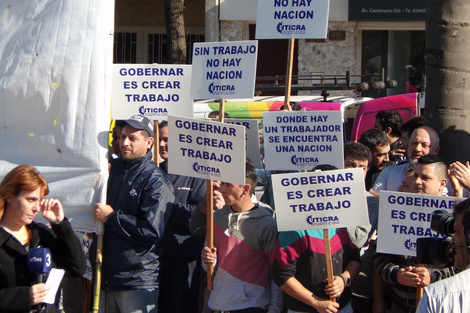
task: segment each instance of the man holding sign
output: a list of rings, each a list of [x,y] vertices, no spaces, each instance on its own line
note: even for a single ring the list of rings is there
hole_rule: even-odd
[[[455,269],[453,266],[439,269],[434,269],[416,266],[416,257],[383,253],[378,253],[374,258],[374,263],[376,270],[382,281],[391,286],[390,291],[392,300],[391,307],[391,312],[414,312],[416,308],[416,287],[421,286],[427,286],[431,283],[455,274]],[[431,155],[420,157],[414,171],[414,179],[412,182],[412,189],[414,193],[421,194],[440,196],[447,183],[446,174],[446,165],[439,157]],[[382,295],[374,293],[374,306],[384,308],[385,304]],[[374,292],[380,290],[374,287]],[[383,238],[379,236],[379,241]]]
[[[273,272],[274,280],[284,292],[284,303],[290,313],[305,312],[336,312],[348,303],[351,297],[350,285],[352,280],[358,275],[360,268],[360,257],[359,250],[353,242],[346,226],[347,222],[340,222],[339,228],[331,228],[326,231],[329,237],[325,238],[325,232],[321,227],[299,230],[281,231],[279,235],[273,266]],[[321,202],[328,201],[328,190],[334,177],[336,182],[333,189],[337,194],[341,190],[346,191],[350,199],[358,199],[364,197],[360,204],[362,212],[353,215],[362,215],[365,210],[365,192],[363,180],[365,170],[351,172],[342,170],[344,172],[334,171],[323,172],[329,174],[311,173],[273,175],[273,183],[275,187],[278,220],[286,207],[295,208],[295,214],[299,214],[303,211],[308,211],[308,214],[317,216],[321,213],[335,216],[339,215],[340,208],[330,208],[326,205],[322,206]],[[305,194],[310,199],[305,201],[310,203],[304,208],[299,204],[285,204],[277,197],[280,192],[278,188],[278,180],[286,190],[288,199],[302,198]],[[331,282],[327,282],[328,255],[325,250],[331,253],[333,278]],[[331,252],[325,248],[324,240],[328,240],[331,247]],[[335,201],[339,200],[342,196],[331,194]],[[296,186],[298,191],[290,191],[291,185]],[[348,212],[353,213],[348,204],[348,209],[342,209]],[[295,216],[290,218],[296,220],[297,225],[300,221]],[[313,216],[323,221],[328,219]],[[330,183],[326,183],[325,176],[329,179]],[[348,177],[346,182],[340,177]],[[295,228],[283,225],[288,229]],[[368,167],[368,159],[364,166]],[[335,297],[338,302],[332,301]]]
[[[284,292],[284,303],[290,312],[319,312],[323,313],[336,312],[350,301],[351,293],[349,289],[351,281],[359,272],[360,264],[359,250],[352,243],[345,228],[329,229],[333,262],[334,281],[327,284],[326,280],[327,276],[323,238],[323,231],[319,229],[313,230],[280,232],[276,256],[273,266],[273,273],[275,281]],[[337,298],[339,303],[330,301],[329,298]]]
[[[93,215],[96,220],[105,224],[105,228],[103,240],[103,267],[102,286],[106,291],[104,307],[104,312],[122,313],[133,312],[157,312],[159,268],[159,261],[163,249],[161,241],[164,233],[165,227],[171,213],[171,204],[175,199],[171,182],[165,174],[157,167],[153,161],[151,149],[154,143],[153,136],[153,123],[147,118],[141,115],[134,115],[125,121],[122,131],[120,141],[121,157],[114,162],[111,168],[108,183],[106,204],[96,203],[93,210]]]
[[[168,149],[168,126],[167,121],[162,121],[159,125],[159,155],[164,160],[160,164],[160,169],[167,174],[173,185],[175,193],[175,202],[171,204],[171,214],[166,227],[163,240],[165,248],[161,260],[161,266],[159,286],[160,290],[159,305],[159,311],[170,313],[196,313],[198,308],[198,301],[201,269],[200,252],[204,244],[204,238],[197,236],[192,236],[188,226],[192,214],[197,208],[197,204],[203,199],[206,192],[206,183],[203,179],[168,173],[168,164],[169,160]]]
[[[273,211],[268,207],[261,204],[254,204],[251,199],[257,180],[255,168],[252,162],[247,159],[246,166],[246,183],[242,185],[227,183],[221,183],[219,190],[225,202],[225,206],[221,209],[214,212],[214,249],[205,247],[201,254],[202,260],[205,264],[211,263],[217,266],[212,290],[209,298],[208,305],[212,310],[221,311],[256,313],[277,313],[281,311],[282,305],[281,291],[273,284],[269,274],[270,266],[276,244],[277,229]],[[205,225],[205,208],[194,213],[191,219],[192,229],[198,228],[196,225]]]

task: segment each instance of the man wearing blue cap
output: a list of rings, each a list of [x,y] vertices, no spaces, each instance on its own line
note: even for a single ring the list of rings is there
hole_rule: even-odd
[[[104,307],[106,312],[157,312],[159,259],[162,252],[162,246],[161,241],[166,223],[171,213],[171,204],[175,199],[171,182],[165,174],[154,164],[151,151],[154,142],[153,137],[153,123],[143,115],[134,115],[129,119],[124,121],[120,142],[121,157],[113,161],[108,181],[107,198],[107,205],[99,203],[95,204],[93,212],[95,220],[105,223],[105,228],[103,244],[103,272],[102,285],[106,292]]]

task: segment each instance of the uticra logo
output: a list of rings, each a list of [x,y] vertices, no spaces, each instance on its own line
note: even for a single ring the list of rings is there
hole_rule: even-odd
[[[215,167],[200,165],[199,166],[198,162],[195,162],[192,167],[195,172],[200,174],[219,174],[220,176],[220,169]],[[215,175],[217,176],[219,175]]]
[[[293,165],[308,165],[318,163],[319,161],[317,157],[298,157],[295,155],[293,155],[290,160]]]
[[[152,116],[153,115],[164,116],[168,115],[168,113],[167,108],[151,108],[153,107],[147,108],[143,106],[139,107],[139,113],[143,115],[148,115]]]
[[[233,94],[235,91],[235,86],[233,85],[215,85],[213,82],[209,84],[208,89],[209,93],[214,94]]]
[[[338,217],[336,216],[328,216],[318,217],[314,217],[310,215],[306,219],[306,223],[313,226],[328,225],[332,225],[339,224],[340,222]]]
[[[276,27],[277,32],[281,34],[298,34],[305,33],[306,31],[305,25],[294,24],[292,25],[286,24],[288,25],[281,23],[283,22],[279,22]]]
[[[410,251],[416,251],[416,242],[412,242],[411,239],[407,239],[404,243],[405,250],[406,249]]]

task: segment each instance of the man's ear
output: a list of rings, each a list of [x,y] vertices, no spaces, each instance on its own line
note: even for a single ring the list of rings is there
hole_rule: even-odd
[[[388,135],[389,136],[390,135],[392,131],[391,127],[387,127],[384,131],[384,133]]]
[[[244,193],[245,193],[249,195],[250,195],[251,184],[250,186],[250,184],[246,184],[242,187],[244,188]]]
[[[447,179],[442,179],[441,182],[440,190],[442,191],[446,186],[447,184]]]
[[[154,138],[152,137],[148,137],[147,140],[147,148],[150,149],[152,148],[154,142]]]

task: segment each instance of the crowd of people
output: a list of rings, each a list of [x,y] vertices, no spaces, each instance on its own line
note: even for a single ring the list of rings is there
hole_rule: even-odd
[[[258,200],[254,192],[258,180],[254,164],[247,158],[245,166],[246,177],[243,185],[215,181],[209,189],[205,180],[168,173],[168,125],[163,121],[159,126],[159,142],[154,142],[153,122],[140,114],[118,123],[113,132],[114,157],[110,158],[106,204],[95,203],[92,214],[95,220],[104,223],[102,286],[100,312],[112,313],[117,312],[203,313],[216,312],[234,313],[373,312],[470,312],[470,287],[466,283],[470,277],[470,200],[462,200],[455,206],[452,243],[455,262],[435,267],[418,264],[415,257],[377,253],[378,223],[380,190],[443,196],[466,197],[470,186],[470,164],[456,161],[448,166],[439,158],[439,135],[418,116],[405,122],[395,111],[382,111],[377,114],[374,128],[364,132],[359,141],[346,143],[344,147],[344,168],[359,168],[363,169],[369,225],[327,229],[332,251],[332,276],[329,280],[322,230],[278,231],[274,208]],[[49,192],[47,183],[33,166],[21,165],[9,172],[0,185],[0,312],[53,312],[57,305],[41,305],[49,289],[28,270],[28,251],[38,246],[50,248],[54,267],[63,268],[69,276],[83,276],[85,260],[80,246],[58,200],[44,198]],[[205,245],[207,210],[207,190],[212,190],[214,230],[212,248]],[[206,266],[214,267],[212,291],[206,290]],[[153,162],[152,146],[158,144],[161,161],[158,165]],[[50,228],[32,220],[39,211],[50,224]],[[323,164],[311,170],[321,171],[334,170],[334,166]],[[416,296],[418,287],[425,287],[424,296],[418,304]]]

